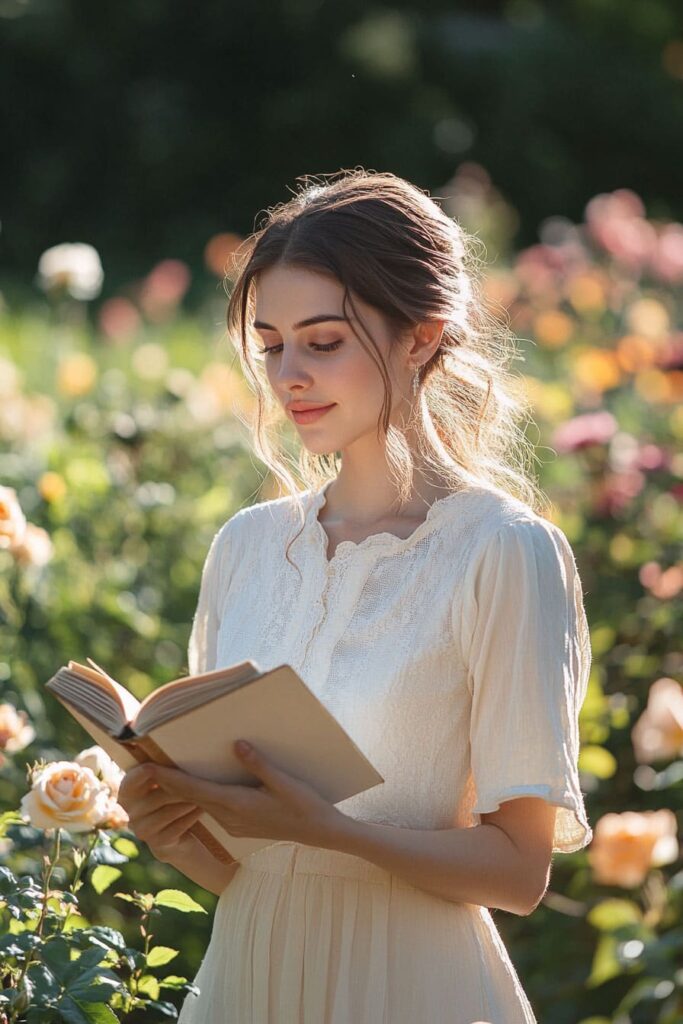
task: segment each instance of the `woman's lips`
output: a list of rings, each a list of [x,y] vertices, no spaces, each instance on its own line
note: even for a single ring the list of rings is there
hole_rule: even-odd
[[[292,415],[296,423],[301,424],[308,424],[317,420],[333,407],[336,403],[323,407],[311,410],[301,411],[292,411]]]

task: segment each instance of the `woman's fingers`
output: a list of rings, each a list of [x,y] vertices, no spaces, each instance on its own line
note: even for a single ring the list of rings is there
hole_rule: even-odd
[[[201,808],[193,807],[190,811],[183,814],[164,828],[159,831],[155,840],[155,845],[160,846],[169,846],[179,841],[183,836],[196,822],[203,812]]]
[[[129,815],[129,825],[134,833],[150,845],[159,842],[159,836],[167,830],[169,826],[173,827],[178,820],[194,814],[197,819],[203,811],[190,803],[173,802],[164,804],[156,809],[148,810],[141,814]]]
[[[175,800],[167,793],[160,789],[156,791],[135,796],[123,795],[119,792],[118,802],[121,803],[130,815],[142,816],[153,812],[164,806],[175,804],[185,804],[190,807],[190,801],[185,801]],[[193,807],[197,804],[191,804]]]

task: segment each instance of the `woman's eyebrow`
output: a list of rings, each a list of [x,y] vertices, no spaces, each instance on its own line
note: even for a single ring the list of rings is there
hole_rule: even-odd
[[[308,318],[298,322],[293,325],[292,329],[296,331],[308,326],[323,322],[332,321],[349,322],[347,317],[333,314],[327,314],[323,313]],[[255,320],[253,324],[254,328],[265,330],[278,330],[275,327],[262,321]]]

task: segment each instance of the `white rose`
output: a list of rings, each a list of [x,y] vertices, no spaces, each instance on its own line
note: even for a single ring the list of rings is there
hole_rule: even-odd
[[[99,780],[91,769],[70,761],[56,761],[48,764],[33,774],[31,790],[21,799],[21,812],[35,827],[43,829],[63,828],[73,832],[86,832],[96,828],[109,812],[111,796],[109,788]]]
[[[99,777],[109,789],[113,798],[117,799],[120,784],[125,774],[101,746],[95,745],[81,751],[75,758],[76,763],[91,769],[95,775]]]
[[[104,275],[99,255],[92,245],[84,243],[62,243],[45,251],[40,258],[38,267],[39,283],[45,291],[62,287],[73,297],[80,300],[88,300],[97,296],[101,289]]]

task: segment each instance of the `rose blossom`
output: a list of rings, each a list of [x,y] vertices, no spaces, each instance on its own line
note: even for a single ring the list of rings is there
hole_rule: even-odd
[[[99,827],[105,829],[120,829],[126,827],[129,822],[129,816],[125,809],[114,798],[110,798],[108,808]]]
[[[629,888],[642,884],[651,868],[674,862],[679,856],[679,845],[676,836],[677,824],[676,817],[671,810],[662,809],[658,811],[610,813],[603,815],[595,825],[593,841],[587,851],[587,857],[592,869],[594,879],[598,884],[613,885]]]
[[[41,255],[38,266],[38,283],[45,291],[63,289],[78,300],[89,300],[94,298],[100,293],[104,275],[99,255],[92,245],[85,243],[61,243],[50,248]]]
[[[64,760],[49,763],[33,774],[31,790],[21,799],[21,812],[35,827],[45,829],[64,828],[74,832],[86,832],[98,827],[110,809],[111,794],[109,788],[99,780],[91,769],[71,761]]]
[[[24,565],[34,565],[38,567],[44,566],[52,558],[53,550],[52,542],[48,533],[45,529],[28,521],[23,539],[13,550],[17,563]]]
[[[125,774],[101,746],[95,745],[81,751],[75,758],[75,763],[90,768],[97,777],[109,788],[112,798],[117,799],[120,785]]]
[[[23,540],[26,530],[26,520],[23,512],[16,497],[16,492],[14,488],[0,485],[0,547],[13,551]]]
[[[0,707],[0,750],[6,750],[10,752],[16,752],[26,747],[35,738],[35,731],[29,722],[27,713],[22,710],[17,710],[11,703],[2,703]]]
[[[631,736],[636,760],[639,764],[683,756],[683,688],[674,678],[662,677],[653,682],[649,689],[647,706],[633,726]]]

